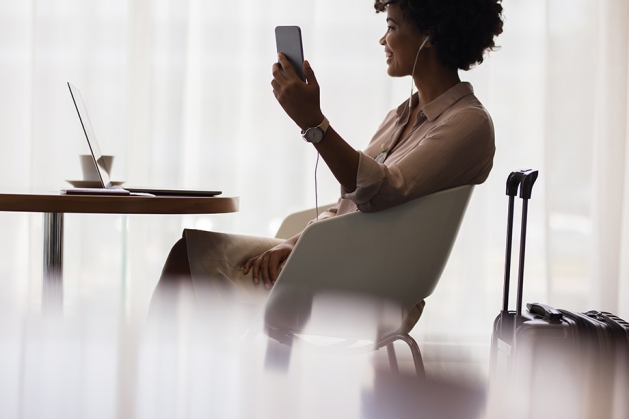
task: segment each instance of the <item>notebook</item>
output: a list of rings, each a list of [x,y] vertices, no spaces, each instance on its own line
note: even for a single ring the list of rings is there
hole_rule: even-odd
[[[78,88],[67,82],[68,86],[91,153],[95,163],[96,168],[102,188],[72,188],[62,189],[61,192],[67,194],[93,194],[116,195],[167,196],[211,197],[222,194],[220,191],[170,189],[141,188],[113,186],[109,176],[109,169],[106,165],[99,148],[94,131],[88,116],[86,108]]]

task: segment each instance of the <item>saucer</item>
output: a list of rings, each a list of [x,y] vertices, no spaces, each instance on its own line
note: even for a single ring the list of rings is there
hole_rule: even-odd
[[[70,183],[73,187],[78,188],[101,188],[102,184],[98,181],[74,180],[66,180],[66,182]],[[112,186],[119,186],[125,183],[123,182],[125,181],[111,181]]]

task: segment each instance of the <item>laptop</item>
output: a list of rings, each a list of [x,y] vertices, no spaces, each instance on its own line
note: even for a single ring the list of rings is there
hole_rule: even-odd
[[[116,195],[157,196],[177,196],[200,197],[209,197],[220,195],[221,191],[190,190],[176,189],[165,189],[122,187],[112,185],[109,175],[109,170],[103,158],[96,140],[95,134],[88,116],[86,108],[78,88],[67,82],[68,86],[91,153],[92,155],[101,184],[102,188],[72,188],[62,189],[60,193],[69,194],[93,194]]]

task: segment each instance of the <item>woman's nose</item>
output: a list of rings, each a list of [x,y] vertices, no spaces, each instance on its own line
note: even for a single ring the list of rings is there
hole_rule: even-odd
[[[386,35],[382,37],[379,41],[380,45],[383,45],[384,47],[385,43],[385,39]]]

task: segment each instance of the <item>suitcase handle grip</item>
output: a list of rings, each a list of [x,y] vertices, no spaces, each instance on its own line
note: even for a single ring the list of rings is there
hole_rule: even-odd
[[[561,321],[562,317],[563,317],[562,313],[558,310],[554,308],[544,304],[538,303],[528,303],[527,306],[528,310],[533,314],[541,316],[546,320],[548,320],[552,322]]]
[[[525,199],[530,199],[532,194],[532,189],[535,182],[538,176],[538,170],[530,170],[523,177],[520,189],[520,198]]]
[[[523,180],[529,173],[533,172],[532,169],[519,169],[521,170],[514,171],[509,174],[506,185],[506,194],[509,196],[515,197],[521,184]]]

